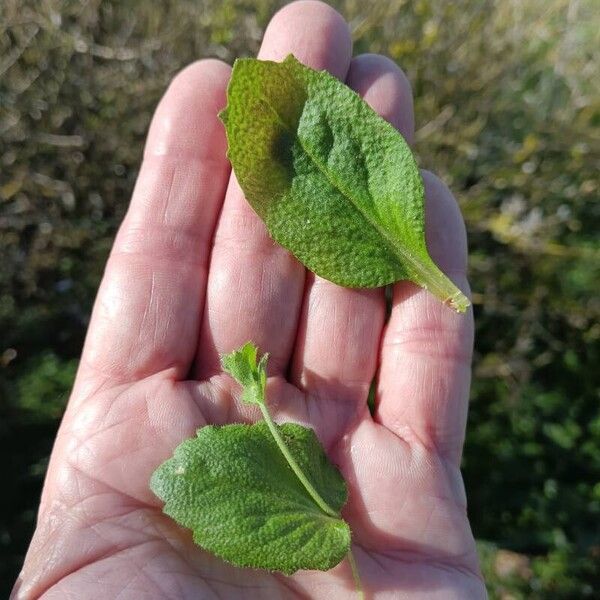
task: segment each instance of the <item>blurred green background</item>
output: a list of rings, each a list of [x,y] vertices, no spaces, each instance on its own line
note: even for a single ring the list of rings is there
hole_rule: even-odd
[[[472,400],[464,462],[470,514],[492,599],[600,597],[600,246],[599,242],[600,94],[600,4],[595,0],[459,0],[372,1],[342,0],[333,3],[350,22],[357,52],[379,52],[391,56],[408,74],[415,92],[419,162],[445,178],[461,202],[469,230],[477,335]],[[5,485],[0,497],[0,595],[13,584],[32,531],[41,485],[53,439],[72,382],[94,295],[110,245],[134,184],[150,114],[173,74],[197,57],[214,56],[227,60],[255,53],[268,19],[283,3],[272,0],[85,0],[3,0],[0,4],[0,444]]]

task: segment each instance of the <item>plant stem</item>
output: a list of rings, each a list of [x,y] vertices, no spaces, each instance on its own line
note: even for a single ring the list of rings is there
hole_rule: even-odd
[[[265,421],[278,446],[292,469],[309,494],[322,511],[328,515],[335,518],[340,518],[340,514],[331,508],[320,495],[310,482],[292,455],[281,435],[277,426],[272,419],[265,403],[260,403],[259,405]]]
[[[264,419],[280,450],[290,466],[311,497],[323,512],[332,517],[337,518],[341,518],[339,513],[332,509],[321,496],[310,482],[291,453],[287,445],[281,435],[277,425],[273,421],[265,401],[259,403],[260,408]],[[356,589],[358,600],[364,600],[364,593],[357,565],[353,554],[350,547],[347,555]]]
[[[348,552],[348,559],[351,569],[356,589],[358,600],[364,600],[364,592],[357,565],[353,554],[351,548]]]

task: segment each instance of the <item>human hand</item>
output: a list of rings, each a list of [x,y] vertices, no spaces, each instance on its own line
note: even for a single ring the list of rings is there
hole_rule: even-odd
[[[293,576],[236,568],[194,546],[191,535],[162,514],[160,501],[148,490],[150,474],[183,441],[204,425],[256,421],[258,409],[238,402],[239,388],[221,370],[218,356],[251,340],[270,355],[269,402],[276,420],[296,421],[314,428],[333,462],[339,466],[351,490],[344,515],[353,529],[354,552],[367,598],[485,598],[475,547],[466,515],[464,490],[459,468],[467,409],[472,341],[472,314],[458,315],[428,293],[405,281],[395,285],[392,312],[386,327],[384,290],[344,289],[310,274],[285,250],[273,242],[230,175],[224,130],[216,115],[223,106],[230,68],[217,60],[203,60],[177,75],[155,113],[131,206],[116,239],[98,295],[76,382],[50,461],[36,531],[13,598],[107,598],[350,598],[355,586],[346,560],[329,572],[300,571]],[[291,52],[312,68],[326,69],[345,81],[410,140],[414,132],[411,87],[395,64],[382,56],[366,55],[352,59],[348,26],[332,8],[312,1],[288,5],[273,18],[265,35],[259,58],[280,60]],[[448,189],[434,176],[425,172],[427,243],[433,259],[466,291],[466,234],[459,211]],[[379,368],[376,415],[371,417],[366,404],[370,383]]]

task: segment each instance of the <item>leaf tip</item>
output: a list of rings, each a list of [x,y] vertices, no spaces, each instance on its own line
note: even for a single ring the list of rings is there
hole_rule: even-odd
[[[150,479],[149,486],[152,493],[163,502],[165,501],[165,493],[163,487],[163,469],[165,462],[156,468],[152,474]]]
[[[284,64],[290,63],[295,64],[300,62],[294,55],[293,53],[289,53],[285,58],[283,61]]]

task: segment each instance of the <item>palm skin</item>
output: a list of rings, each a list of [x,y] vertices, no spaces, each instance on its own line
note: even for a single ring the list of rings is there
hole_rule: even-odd
[[[162,514],[160,501],[147,488],[151,472],[202,425],[258,420],[257,408],[239,404],[239,387],[220,370],[218,356],[251,340],[271,354],[267,398],[276,421],[295,421],[314,428],[332,461],[340,468],[349,486],[349,501],[343,512],[353,531],[354,551],[367,598],[485,598],[459,469],[466,415],[472,335],[472,315],[457,315],[426,292],[408,283],[395,284],[392,312],[386,325],[384,291],[343,289],[306,272],[288,252],[274,244],[245,201],[226,160],[224,132],[215,115],[224,105],[229,66],[214,60],[197,62],[178,75],[160,104],[150,130],[144,160],[129,211],[116,240],[97,299],[75,386],[53,451],[41,503],[37,529],[12,598],[115,598],[351,598],[355,587],[347,560],[328,572],[299,571],[293,577],[233,567],[194,546],[191,535]],[[311,67],[326,68],[349,84],[410,140],[413,128],[410,88],[397,66],[381,56],[366,55],[351,59],[351,43],[346,23],[329,6],[315,2],[296,2],[279,11],[267,29],[259,57],[278,60],[291,52]],[[446,186],[425,172],[427,237],[430,254],[464,290],[466,243],[459,211]],[[369,384],[379,371],[375,414],[371,416],[366,406]]]

